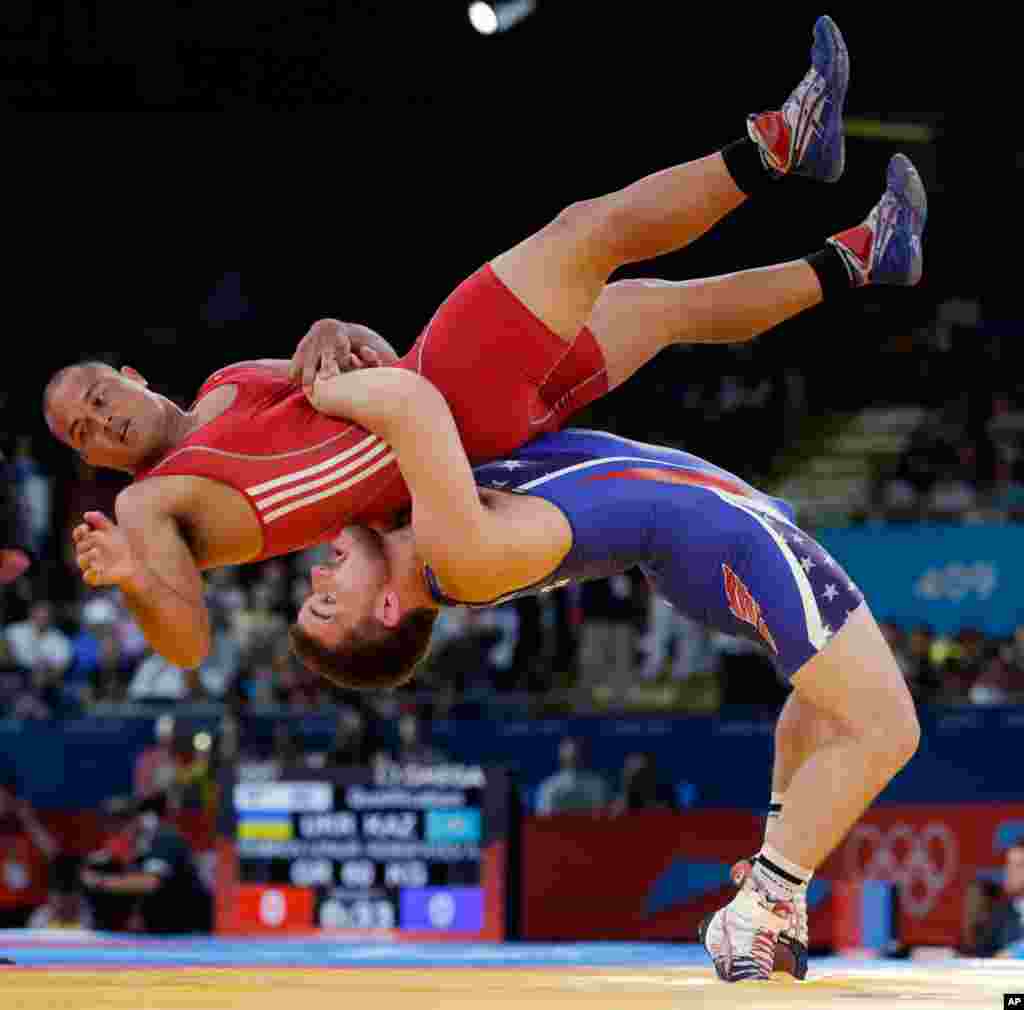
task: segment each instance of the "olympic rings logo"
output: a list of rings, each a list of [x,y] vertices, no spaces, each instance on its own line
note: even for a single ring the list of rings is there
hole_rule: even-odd
[[[846,875],[854,879],[869,879],[890,881],[899,885],[901,906],[914,918],[923,918],[933,909],[940,895],[956,876],[959,860],[959,850],[956,836],[946,823],[929,822],[921,830],[899,822],[885,831],[871,824],[857,825],[851,832],[844,848]]]

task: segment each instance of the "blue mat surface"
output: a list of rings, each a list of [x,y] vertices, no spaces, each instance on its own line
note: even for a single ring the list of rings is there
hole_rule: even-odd
[[[116,968],[230,967],[339,968],[463,967],[468,968],[535,967],[625,967],[658,970],[685,967],[711,968],[706,954],[698,944],[634,943],[442,943],[410,944],[381,941],[357,941],[327,937],[257,939],[184,936],[167,938],[142,937],[131,934],[90,933],[54,930],[0,930],[0,958],[8,958],[21,967]],[[883,966],[889,971],[921,970],[921,962],[827,957],[812,960],[812,972],[869,972]],[[1002,968],[1020,972],[1019,962],[957,960],[956,968]],[[1024,943],[1014,950],[1015,959],[1024,957]]]
[[[440,967],[585,966],[682,967],[709,963],[700,945],[692,944],[565,943],[553,944],[508,943],[504,944],[462,943],[399,944],[380,941],[361,942],[324,938],[258,940],[199,937],[156,939],[120,934],[70,934],[57,931],[0,931],[0,955],[24,966],[76,966],[173,967],[177,966],[384,967],[435,966]]]

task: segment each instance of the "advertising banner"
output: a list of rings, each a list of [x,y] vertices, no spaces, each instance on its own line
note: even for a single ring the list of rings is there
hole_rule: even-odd
[[[1024,623],[1024,540],[1024,525],[992,526],[968,526],[916,524],[817,530],[816,538],[840,562],[863,592],[877,618],[904,624],[929,624],[938,632],[953,633],[966,626],[994,636],[1009,636],[1018,624]]]

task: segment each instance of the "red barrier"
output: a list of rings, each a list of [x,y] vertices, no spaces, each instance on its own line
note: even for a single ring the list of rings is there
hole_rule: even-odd
[[[528,819],[523,826],[523,935],[525,939],[694,939],[700,917],[724,903],[733,892],[726,879],[730,863],[757,850],[764,830],[761,818],[741,811],[640,812],[614,819],[575,815]],[[911,945],[957,945],[960,936],[964,888],[978,871],[1001,868],[1006,839],[1017,821],[1024,835],[1024,805],[966,805],[958,806],[882,806],[869,811],[819,871],[818,880],[887,879],[901,885],[900,937]],[[811,943],[827,946],[832,941],[832,912],[827,898],[810,911]]]

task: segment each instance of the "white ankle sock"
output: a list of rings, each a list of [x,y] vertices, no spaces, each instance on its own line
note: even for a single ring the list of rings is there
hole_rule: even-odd
[[[800,866],[788,860],[776,850],[764,844],[754,864],[753,874],[755,881],[773,898],[779,900],[791,900],[806,890],[807,884],[813,874],[813,869]]]

